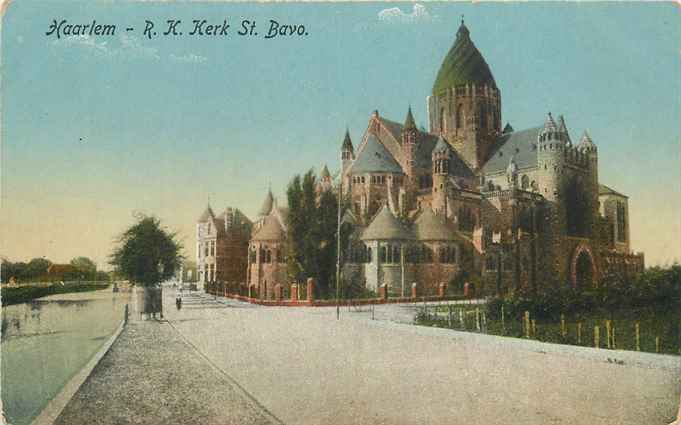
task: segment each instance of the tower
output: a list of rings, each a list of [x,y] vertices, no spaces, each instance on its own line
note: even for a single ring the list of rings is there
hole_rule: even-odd
[[[341,150],[341,176],[344,176],[352,163],[354,159],[354,148],[349,134],[349,130],[347,129],[342,143]]]
[[[432,95],[428,97],[428,113],[430,132],[444,136],[473,170],[478,170],[487,160],[491,146],[501,130],[501,95],[490,69],[485,60],[470,38],[470,32],[462,20],[454,44],[443,61],[432,90]]]
[[[404,169],[408,178],[414,178],[414,172],[417,147],[417,137],[418,133],[412,113],[411,107],[409,107],[401,135],[405,160]]]
[[[435,213],[442,213],[446,218],[447,212],[447,198],[448,192],[447,181],[449,173],[449,165],[451,158],[451,150],[447,142],[440,136],[432,153],[432,164],[433,168],[432,173],[433,178],[432,197],[432,208]]]

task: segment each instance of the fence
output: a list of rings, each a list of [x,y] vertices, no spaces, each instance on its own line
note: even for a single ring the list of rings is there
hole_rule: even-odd
[[[681,354],[681,321],[679,317],[660,315],[652,317],[650,315],[616,320],[593,316],[586,316],[576,320],[570,320],[562,313],[558,321],[539,321],[531,316],[529,311],[524,312],[520,319],[512,318],[505,314],[503,307],[495,319],[490,319],[486,306],[456,306],[451,304],[443,306],[420,306],[416,318],[416,324],[436,326],[465,331],[470,331],[538,340],[546,342],[593,347],[603,349],[640,351],[669,354]]]

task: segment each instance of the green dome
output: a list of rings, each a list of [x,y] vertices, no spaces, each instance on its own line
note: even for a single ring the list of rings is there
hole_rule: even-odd
[[[485,60],[470,38],[468,28],[462,23],[457,33],[456,40],[444,60],[438,73],[433,89],[433,94],[437,95],[448,89],[461,85],[470,84],[482,85],[487,84],[496,86],[493,76]]]

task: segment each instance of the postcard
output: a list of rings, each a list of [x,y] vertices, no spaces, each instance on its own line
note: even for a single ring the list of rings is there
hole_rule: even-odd
[[[1,34],[0,293],[2,300],[0,422],[10,425],[233,424],[345,424],[664,425],[681,423],[681,189],[679,11],[678,3],[522,2],[230,2],[27,0],[3,2]]]

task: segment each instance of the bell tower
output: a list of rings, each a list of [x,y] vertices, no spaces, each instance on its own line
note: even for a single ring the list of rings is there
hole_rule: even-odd
[[[494,140],[501,131],[501,95],[488,65],[480,52],[471,40],[469,31],[462,20],[454,44],[444,59],[435,81],[431,95],[427,99],[430,132],[444,137],[474,171],[480,169],[487,159]]]

